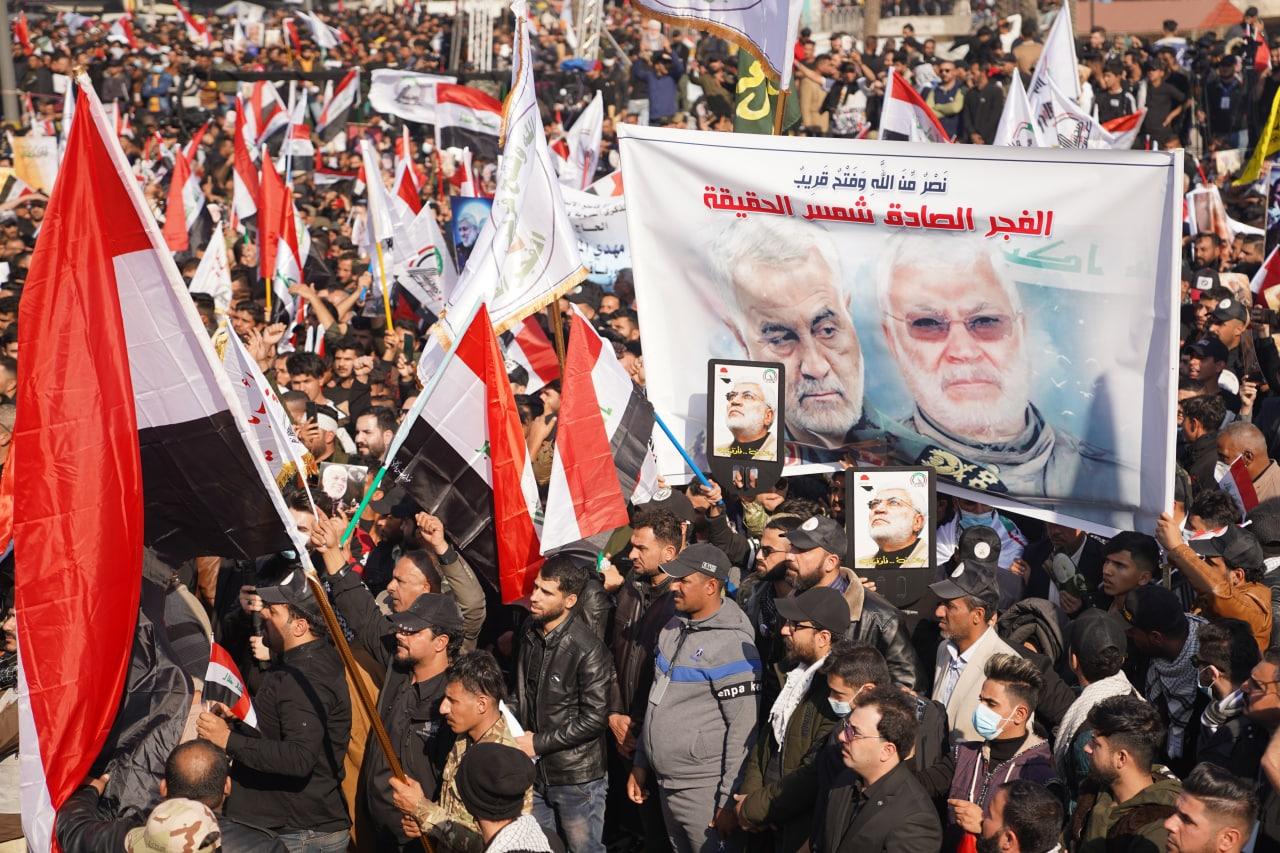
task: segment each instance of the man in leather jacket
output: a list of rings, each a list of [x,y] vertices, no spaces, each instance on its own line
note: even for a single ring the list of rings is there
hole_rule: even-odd
[[[797,595],[809,589],[820,586],[832,587],[842,594],[849,606],[851,623],[845,634],[846,639],[871,645],[884,656],[895,683],[912,690],[917,680],[918,662],[899,611],[878,594],[865,588],[856,573],[840,564],[847,551],[847,540],[841,524],[824,516],[812,516],[786,535],[791,545],[788,574]]]
[[[248,850],[257,853],[286,853],[287,849],[273,832],[221,815],[221,808],[231,789],[229,773],[230,761],[225,751],[206,740],[192,740],[175,747],[166,760],[165,775],[159,786],[163,799],[191,799],[208,806],[217,817],[224,853],[241,853]],[[131,830],[144,826],[147,816],[136,811],[117,816],[112,811],[110,802],[102,797],[106,776],[88,782],[75,791],[59,811],[56,826],[57,841],[65,853],[91,853],[104,850],[124,850],[126,838]]]
[[[531,617],[520,636],[515,689],[517,719],[526,732],[516,737],[517,745],[531,758],[537,759],[533,814],[544,827],[556,827],[571,853],[601,853],[607,787],[605,739],[613,665],[609,652],[595,632],[577,612],[578,599],[591,579],[591,569],[567,555],[549,557],[540,570],[530,597]]]

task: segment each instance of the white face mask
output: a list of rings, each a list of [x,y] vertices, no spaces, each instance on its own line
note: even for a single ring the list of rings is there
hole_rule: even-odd
[[[1214,472],[1215,481],[1221,481],[1229,475],[1230,465],[1219,460],[1215,465]]]

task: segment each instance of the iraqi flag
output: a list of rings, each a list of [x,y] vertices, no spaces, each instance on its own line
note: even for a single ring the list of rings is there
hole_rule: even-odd
[[[438,148],[468,147],[486,160],[496,160],[502,121],[502,104],[497,99],[475,88],[451,83],[438,83],[435,87],[436,102],[435,115],[435,140]]]
[[[465,327],[438,370],[431,389],[401,426],[390,468],[421,508],[439,517],[470,564],[498,588],[505,604],[528,595],[541,562],[538,527],[539,501],[525,438],[487,309],[482,305]]]
[[[245,136],[248,143],[254,148],[258,148],[271,136],[288,125],[290,117],[288,111],[275,86],[268,81],[258,81],[249,85],[247,98],[242,95],[246,118]]]
[[[510,330],[513,336],[507,347],[506,354],[508,359],[525,369],[529,377],[525,390],[525,394],[532,395],[549,383],[560,377],[560,365],[553,345],[538,319],[537,315],[530,315]]]
[[[282,307],[287,317],[293,315],[293,299],[287,287],[301,282],[301,260],[297,250],[297,232],[292,202],[292,195],[277,171],[271,157],[263,157],[260,191],[261,204],[258,225],[260,276],[267,282],[276,306],[271,313],[276,315]],[[277,258],[283,252],[287,257]],[[284,275],[283,279],[278,275],[281,271]]]
[[[253,707],[248,690],[242,676],[230,654],[220,645],[213,643],[202,695],[203,700],[222,702],[237,718],[256,728],[257,722],[256,712]]]
[[[1144,108],[1135,113],[1117,117],[1097,126],[1095,133],[1095,139],[1091,141],[1091,147],[1118,150],[1128,150],[1132,148],[1148,111]]]
[[[890,72],[887,90],[882,108],[879,131],[879,138],[883,140],[902,140],[916,142],[932,142],[939,143],[951,141],[949,137],[928,105],[908,82],[901,78],[895,70]]]
[[[138,50],[140,46],[133,29],[131,15],[125,14],[114,23],[108,31],[107,40],[125,44],[134,51]]]
[[[1223,476],[1218,481],[1218,485],[1221,491],[1231,496],[1241,511],[1241,521],[1246,520],[1247,514],[1260,502],[1253,484],[1253,480],[1248,470],[1244,457],[1240,454],[1232,462]]]
[[[605,360],[617,363],[613,353],[579,313],[575,310],[561,388],[561,406],[558,416],[554,453],[541,541],[544,554],[576,541],[629,524],[626,499],[618,479],[604,475],[614,464],[613,452],[606,429],[603,407],[596,393],[596,369],[600,370],[600,381],[607,382],[610,378]]]
[[[213,122],[210,120],[205,122],[198,132],[194,135],[189,143],[185,153],[188,160],[191,165],[195,165],[198,161],[197,157],[205,136]]]
[[[1280,291],[1273,292],[1280,284],[1280,246],[1272,249],[1251,280],[1251,288],[1256,297],[1261,297],[1265,304],[1275,309],[1272,305],[1273,301],[1280,306],[1280,299],[1276,299]]]
[[[172,1],[185,26],[188,38],[197,46],[207,49],[212,48],[212,38],[206,24],[195,19],[177,0]]]
[[[82,782],[107,738],[126,682],[141,593],[144,544],[174,561],[205,554],[248,560],[292,545],[282,498],[255,453],[236,401],[157,225],[86,76],[80,78],[76,120],[33,256],[19,315],[24,364],[17,389],[18,411],[9,466],[14,466],[15,591],[18,623],[21,808],[25,835],[33,851],[51,850],[54,813]]]
[[[360,85],[358,68],[352,68],[342,79],[335,88],[329,91],[327,86],[326,98],[316,123],[316,132],[322,143],[330,143],[346,126],[359,94]]]
[[[248,146],[247,121],[244,102],[237,95],[233,141],[233,225],[238,226],[257,214],[259,200],[259,177]]]
[[[349,41],[349,37],[339,29],[329,26],[318,18],[314,13],[296,12],[297,17],[301,19],[308,25],[313,42],[320,48],[324,50],[329,50],[337,47],[339,43]]]
[[[187,252],[192,243],[192,232],[199,227],[206,205],[206,200],[198,179],[192,171],[187,157],[179,149],[175,154],[175,166],[172,176],[166,204],[163,234],[167,246],[174,252]],[[196,240],[198,246],[204,240]]]

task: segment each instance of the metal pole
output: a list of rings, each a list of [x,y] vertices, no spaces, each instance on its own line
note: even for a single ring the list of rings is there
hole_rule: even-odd
[[[0,28],[3,32],[3,36],[0,40],[0,107],[2,107],[4,121],[17,127],[20,123],[21,119],[18,105],[16,72],[14,64],[12,40],[10,34],[10,23],[7,5],[7,0],[0,0]]]

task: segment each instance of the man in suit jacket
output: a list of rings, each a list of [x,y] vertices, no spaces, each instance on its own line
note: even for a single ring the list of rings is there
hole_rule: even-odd
[[[961,562],[949,577],[930,586],[942,602],[935,612],[944,640],[937,651],[932,697],[946,708],[953,743],[981,740],[974,727],[972,719],[985,678],[984,669],[987,661],[993,654],[1018,654],[1000,638],[994,626],[999,590],[996,574],[999,549],[998,535],[988,527],[977,526],[965,530],[960,539]]]
[[[940,820],[927,794],[903,759],[913,747],[917,723],[913,700],[896,687],[881,687],[862,692],[854,701],[854,707],[840,734],[842,763],[856,775],[856,783],[830,788],[825,809],[817,809],[811,848],[816,853],[915,853],[940,849],[942,838]]]
[[[1023,557],[1030,567],[1023,598],[1044,598],[1058,606],[1069,616],[1074,616],[1092,606],[1102,609],[1108,608],[1111,600],[1100,592],[1104,542],[1084,531],[1046,522],[1046,538],[1027,547]],[[1065,554],[1075,567],[1076,573],[1086,578],[1090,599],[1084,601],[1067,591],[1059,589],[1052,576],[1051,562],[1056,554]]]

